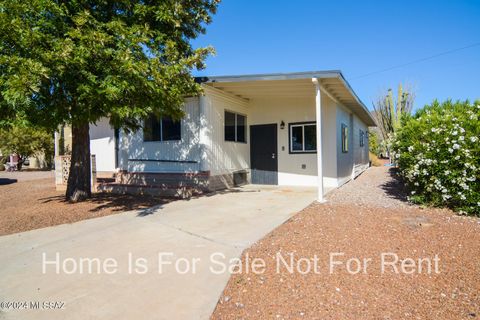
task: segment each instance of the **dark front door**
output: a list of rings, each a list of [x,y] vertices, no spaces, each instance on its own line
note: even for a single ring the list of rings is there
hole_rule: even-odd
[[[263,125],[256,125],[250,126],[250,146],[251,168],[251,179],[253,184],[267,184],[274,185],[278,184],[277,134],[277,124],[267,124]]]

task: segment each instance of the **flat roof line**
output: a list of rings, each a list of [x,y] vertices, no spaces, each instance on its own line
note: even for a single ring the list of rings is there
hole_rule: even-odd
[[[370,119],[373,124],[374,122],[370,114],[369,110],[354,91],[340,70],[325,70],[323,71],[308,71],[304,72],[282,73],[249,74],[245,75],[235,75],[213,76],[195,77],[195,81],[199,83],[220,83],[224,82],[263,81],[287,80],[298,79],[306,79],[317,78],[321,79],[332,78],[337,78],[341,80],[346,88],[361,107]]]
[[[213,76],[195,77],[198,82],[223,82],[244,81],[267,80],[281,80],[296,79],[319,78],[328,78],[335,77],[341,75],[341,70],[329,70],[325,71],[308,71],[304,72],[282,73],[272,73],[258,74],[236,75]]]

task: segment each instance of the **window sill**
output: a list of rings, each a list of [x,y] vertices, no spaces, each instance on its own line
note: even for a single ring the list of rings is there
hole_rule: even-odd
[[[315,154],[318,152],[315,150],[313,151],[289,151],[289,154]]]
[[[249,144],[247,142],[243,142],[235,141],[224,140],[224,142],[229,143],[245,144]]]
[[[181,140],[161,140],[151,141],[147,141],[143,140],[144,143],[161,143],[176,142],[180,142],[183,140],[179,139]]]

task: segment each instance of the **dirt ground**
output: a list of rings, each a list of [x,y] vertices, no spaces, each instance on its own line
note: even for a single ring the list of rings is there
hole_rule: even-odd
[[[168,200],[145,196],[97,194],[91,199],[85,202],[73,204],[66,202],[63,193],[55,190],[54,178],[52,172],[16,172],[10,173],[2,172],[0,176],[0,236],[40,228],[94,218],[136,209],[142,209],[164,203]]]
[[[480,219],[458,216],[448,210],[424,209],[408,204],[400,183],[391,177],[388,167],[370,168],[356,180],[329,194],[327,203],[311,205],[244,252],[242,259],[242,272],[232,276],[211,319],[480,319]],[[256,273],[247,269],[255,258],[265,259],[267,267]],[[293,267],[293,273],[289,272],[286,266]],[[312,262],[317,257],[317,268]]]

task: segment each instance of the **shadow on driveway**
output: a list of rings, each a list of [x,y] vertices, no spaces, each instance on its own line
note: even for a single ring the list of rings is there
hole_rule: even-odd
[[[142,210],[140,216],[145,216],[155,212],[148,210],[152,207],[157,208],[159,206],[176,200],[172,198],[167,198],[144,195],[116,194],[104,193],[92,194],[92,198],[85,200],[84,203],[94,204],[96,206],[88,211],[95,212],[107,209],[112,209],[112,211],[119,212],[135,210]],[[62,194],[58,196],[55,196],[38,199],[44,203],[61,203],[68,204],[68,202]]]
[[[1,178],[0,179],[0,185],[7,185],[12,184],[18,182],[18,180],[17,179]]]

